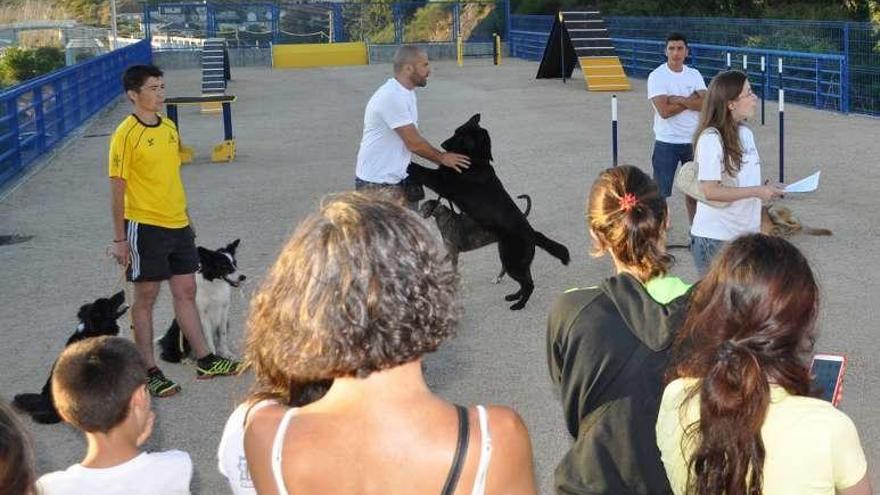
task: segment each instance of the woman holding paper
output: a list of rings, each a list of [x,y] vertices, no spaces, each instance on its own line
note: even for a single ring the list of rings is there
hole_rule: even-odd
[[[783,184],[775,183],[762,185],[760,160],[752,132],[743,122],[754,115],[758,100],[751,88],[746,75],[739,71],[726,71],[717,75],[710,83],[701,113],[694,148],[701,194],[691,229],[691,250],[699,275],[705,275],[713,258],[723,244],[741,235],[760,232],[762,200],[770,200],[783,195]]]

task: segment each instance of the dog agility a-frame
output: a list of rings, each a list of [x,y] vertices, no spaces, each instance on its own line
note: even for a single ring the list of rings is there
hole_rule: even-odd
[[[623,91],[630,90],[630,84],[612,44],[605,23],[597,9],[581,11],[560,11],[554,22],[536,78],[570,78],[576,64],[580,63],[588,91]]]

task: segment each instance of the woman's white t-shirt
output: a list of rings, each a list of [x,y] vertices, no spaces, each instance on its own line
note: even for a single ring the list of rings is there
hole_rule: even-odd
[[[751,197],[732,202],[724,207],[714,207],[702,202],[697,202],[697,209],[690,232],[696,236],[724,241],[728,241],[745,234],[760,232],[762,203],[760,198]],[[714,129],[708,129],[699,136],[696,144],[694,157],[698,167],[698,180],[703,181],[722,181],[723,163],[723,151],[721,137]],[[743,152],[740,172],[732,179],[738,187],[761,186],[761,171],[760,160],[752,131],[744,125],[739,127],[739,137]]]

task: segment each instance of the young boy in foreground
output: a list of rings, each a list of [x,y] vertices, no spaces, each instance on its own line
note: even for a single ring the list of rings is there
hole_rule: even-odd
[[[151,436],[155,415],[150,406],[150,396],[145,384],[146,368],[145,360],[132,342],[118,337],[96,337],[79,342],[66,348],[59,358],[53,371],[52,386],[57,408],[62,418],[85,434],[88,446],[84,459],[64,470],[43,475],[37,482],[37,492],[44,495],[83,494],[99,495],[110,494],[189,494],[192,474],[192,463],[188,453],[176,450],[153,453],[142,452],[139,447]]]

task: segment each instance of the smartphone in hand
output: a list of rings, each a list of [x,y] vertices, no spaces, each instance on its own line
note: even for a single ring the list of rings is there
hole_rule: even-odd
[[[831,402],[837,408],[842,398],[842,390],[843,378],[847,361],[845,355],[819,353],[814,356],[811,366],[812,388],[818,394],[818,398]]]

